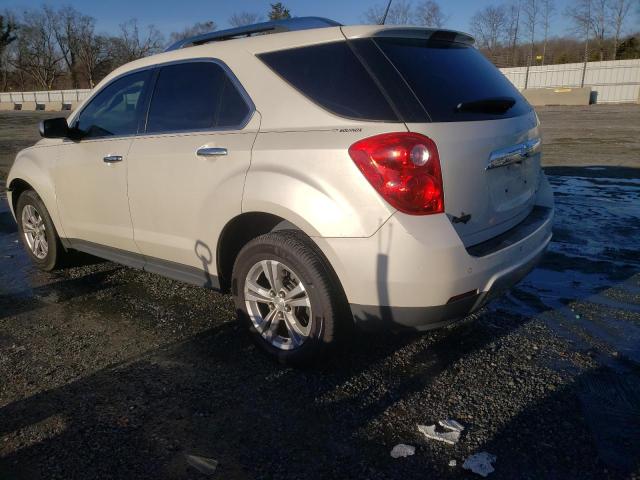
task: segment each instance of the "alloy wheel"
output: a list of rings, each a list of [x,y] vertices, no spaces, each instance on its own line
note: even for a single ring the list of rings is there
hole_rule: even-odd
[[[254,264],[247,274],[244,287],[244,295],[247,311],[254,326],[266,341],[276,348],[283,350],[290,350],[298,348],[311,336],[312,318],[311,302],[307,291],[298,274],[292,269],[280,261],[272,260],[263,260]]]
[[[46,227],[43,218],[33,205],[27,204],[22,211],[22,224],[23,234],[28,247],[34,256],[41,260],[47,257],[48,251],[48,244],[46,236]]]

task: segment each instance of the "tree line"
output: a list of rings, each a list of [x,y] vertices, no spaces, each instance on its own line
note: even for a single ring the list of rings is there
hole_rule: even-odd
[[[637,20],[640,15],[640,0],[574,0],[562,11],[558,10],[554,0],[517,0],[487,6],[475,13],[470,20],[470,29],[480,49],[498,66],[522,66],[640,58],[640,37]],[[551,23],[557,15],[561,15],[569,25],[563,36],[551,36]]]
[[[153,25],[142,25],[135,17],[122,22],[116,34],[99,33],[96,28],[96,19],[70,6],[56,8],[46,5],[38,9],[19,11],[6,10],[0,14],[0,91],[18,90],[22,91],[73,88],[91,88],[113,69],[123,64],[164,50],[168,45],[187,37],[216,30],[218,26],[214,20],[199,22],[166,36]],[[475,36],[478,48],[498,66],[516,66],[627,58],[640,58],[640,35],[628,27],[640,13],[640,0],[576,0],[562,12],[558,12],[553,0],[508,0],[486,6],[473,13],[468,29]],[[372,6],[363,13],[362,20],[366,23],[408,24],[445,29],[450,18],[437,1],[423,0],[414,3],[409,0],[394,0],[389,8],[387,1]],[[240,26],[267,20],[291,18],[291,11],[278,1],[264,15],[254,12],[236,12],[227,21],[232,26]],[[550,27],[554,15],[562,14],[570,20],[571,28],[562,36],[551,36]]]
[[[640,58],[640,33],[637,28],[640,15],[640,0],[574,0],[562,11],[558,11],[554,0],[507,0],[501,3],[490,4],[477,10],[470,19],[469,31],[475,37],[478,48],[499,67],[522,66],[619,59]],[[409,0],[394,0],[388,10],[386,2],[370,7],[365,13],[363,19],[369,23],[377,23],[386,15],[386,24],[411,24],[437,28],[446,27],[449,17],[435,0],[425,0],[414,3]],[[558,14],[568,20],[569,28],[562,36],[552,35],[551,25]]]
[[[116,35],[97,32],[95,18],[85,14],[70,6],[56,8],[46,5],[39,9],[30,9],[18,12],[8,10],[0,13],[0,91],[18,90],[22,91],[73,88],[92,88],[111,71],[121,65],[162,51],[170,44],[185,38],[218,29],[215,21],[198,22],[179,32],[174,32],[166,37],[153,25],[142,26],[135,17],[120,24]],[[240,26],[268,19],[275,20],[291,17],[290,11],[281,3],[272,4],[265,17],[255,13],[241,12],[233,15],[227,21],[233,26]]]

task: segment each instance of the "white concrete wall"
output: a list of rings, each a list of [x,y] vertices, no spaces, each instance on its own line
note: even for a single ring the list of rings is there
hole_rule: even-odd
[[[86,98],[89,94],[91,90],[87,89],[82,89],[80,90],[59,90],[32,92],[6,92],[0,93],[0,103],[28,103],[30,102],[45,103],[53,102],[62,104],[63,103],[76,103]]]
[[[584,86],[590,86],[597,94],[597,103],[637,103],[640,99],[640,59],[632,60],[605,61],[599,62],[588,62],[586,68]],[[580,87],[584,66],[583,62],[567,64],[539,66],[530,67],[527,88],[572,87]],[[524,89],[527,67],[517,67],[500,69],[518,89]]]

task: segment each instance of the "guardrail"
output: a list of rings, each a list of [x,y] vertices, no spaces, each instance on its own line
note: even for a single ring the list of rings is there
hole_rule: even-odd
[[[0,110],[67,110],[75,108],[76,105],[88,97],[91,91],[90,89],[78,89],[74,90],[59,90],[28,92],[4,92],[0,93]]]
[[[640,59],[634,60],[623,60],[524,67],[506,68],[501,69],[505,76],[519,89],[571,87],[590,87],[596,103],[640,103]],[[87,89],[64,90],[29,92],[8,92],[0,93],[0,110],[65,110],[72,109],[90,95],[91,90]]]

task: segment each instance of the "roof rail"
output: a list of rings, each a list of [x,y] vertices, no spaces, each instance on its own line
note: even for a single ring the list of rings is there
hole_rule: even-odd
[[[309,29],[342,26],[337,22],[326,18],[318,17],[293,17],[295,18],[258,23],[224,30],[216,31],[199,35],[181,40],[169,46],[164,52],[176,50],[187,47],[204,44],[209,42],[229,40],[234,38],[243,37],[259,34],[276,33]]]

